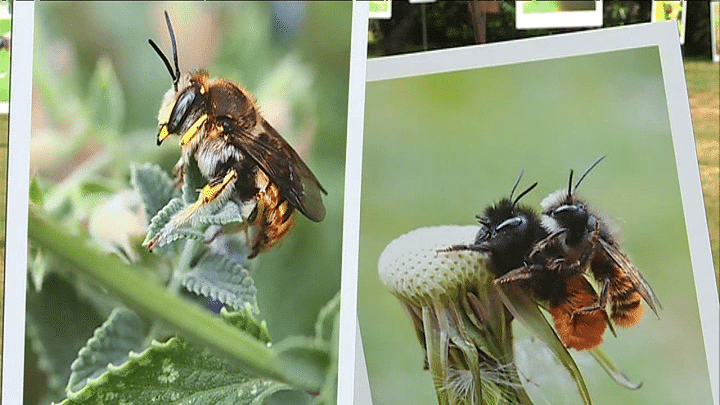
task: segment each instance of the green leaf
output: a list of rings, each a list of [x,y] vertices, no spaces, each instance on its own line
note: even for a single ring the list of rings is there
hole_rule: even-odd
[[[320,393],[313,402],[314,405],[335,405],[337,398],[339,347],[339,322],[340,300],[340,291],[320,310],[315,327],[316,339],[328,342],[330,350],[329,368],[327,370],[324,383],[321,388]]]
[[[588,351],[592,356],[611,378],[619,385],[630,390],[636,390],[642,387],[642,383],[633,383],[623,372],[619,370],[605,352],[598,347]]]
[[[97,63],[95,71],[89,82],[89,88],[87,100],[87,104],[91,110],[89,112],[91,120],[97,131],[102,132],[108,135],[119,134],[124,117],[125,109],[122,89],[109,57],[101,57]]]
[[[141,354],[131,354],[129,361],[119,367],[109,367],[108,371],[97,379],[91,381],[78,393],[69,395],[61,405],[113,403],[159,404],[228,405],[256,405],[265,404],[268,398],[276,392],[289,389],[289,385],[251,376],[243,371],[238,365],[215,356],[207,349],[201,350],[176,337],[163,344],[154,342],[151,347]]]
[[[28,289],[32,288],[37,292],[41,291],[43,282],[46,277],[52,270],[52,259],[43,253],[41,249],[31,245],[28,250],[28,280],[29,282]]]
[[[281,381],[304,381],[306,386],[312,385],[305,376],[305,371],[295,369],[296,374],[290,376],[280,361],[276,352],[254,338],[201,309],[195,305],[169,293],[162,287],[144,277],[142,267],[125,265],[118,257],[103,254],[88,246],[85,240],[69,233],[63,228],[42,218],[36,210],[30,209],[28,219],[28,239],[36,246],[66,262],[76,273],[81,274],[100,285],[110,294],[144,317],[160,321],[188,340],[206,345],[234,359],[250,372]],[[83,345],[84,341],[76,347],[75,352]],[[86,336],[92,335],[91,330]],[[310,389],[320,388],[316,386]]]
[[[230,201],[226,202],[221,206],[213,203],[199,208],[190,215],[186,215],[185,210],[189,209],[197,200],[197,191],[205,182],[194,159],[190,158],[185,168],[183,177],[184,181],[181,192],[182,196],[169,199],[174,193],[172,189],[172,181],[157,167],[150,168],[144,171],[144,176],[148,179],[142,180],[137,176],[135,184],[148,208],[146,212],[152,216],[149,220],[148,232],[143,245],[149,244],[156,237],[155,247],[161,247],[177,240],[187,238],[198,240],[205,240],[204,234],[200,228],[212,225],[234,225],[243,222],[254,208],[254,204],[247,204],[241,207]],[[157,207],[166,199],[170,200],[161,208]],[[154,188],[156,183],[160,183],[158,193]]]
[[[41,294],[32,289],[27,289],[27,318],[26,331],[33,350],[38,356],[38,366],[46,374],[48,381],[48,386],[57,393],[62,393],[68,381],[70,374],[70,366],[80,349],[92,334],[94,329],[102,323],[102,319],[91,305],[79,298],[73,286],[55,273],[50,273],[43,281]]]
[[[130,183],[140,196],[145,208],[146,219],[149,223],[154,216],[171,200],[175,193],[173,180],[158,165],[147,163],[142,165],[132,164],[130,168]]]
[[[286,374],[290,378],[302,376],[303,380],[290,381],[303,388],[310,389],[316,389],[324,384],[326,376],[332,366],[332,357],[330,351],[329,343],[323,342],[318,342],[316,339],[302,336],[292,336],[285,339],[274,346],[278,352],[281,363]]]
[[[213,207],[204,207],[197,211],[196,217],[193,222],[197,225],[228,225],[237,224],[244,221],[243,220],[250,213],[243,214],[237,204],[230,201],[218,209],[213,209]],[[254,203],[250,205],[254,208]]]
[[[570,374],[577,386],[581,398],[586,405],[591,405],[591,398],[583,377],[576,363],[540,310],[536,302],[529,296],[525,290],[516,285],[502,284],[498,289],[503,302],[510,312],[532,333],[545,343],[553,352],[560,362]]]
[[[151,218],[145,243],[146,243],[160,232],[172,219],[174,215],[182,211],[185,206],[185,204],[182,199],[177,197],[172,199],[156,214]]]
[[[80,192],[82,196],[89,196],[95,194],[108,194],[114,192],[114,189],[106,185],[96,181],[89,181],[80,184]]]
[[[43,204],[43,194],[38,183],[36,175],[34,176],[30,182],[29,195],[30,202],[34,204],[41,205]]]
[[[246,303],[250,305],[253,311],[257,314],[257,290],[247,270],[220,255],[206,254],[192,270],[182,276],[181,282],[185,288],[197,294],[209,297],[235,309],[242,309]]]
[[[336,324],[340,309],[340,292],[338,292],[331,300],[320,309],[315,326],[315,334],[318,339],[322,341],[330,341],[337,336],[334,336],[336,332],[335,330]]]
[[[253,317],[253,309],[250,304],[246,303],[243,308],[237,311],[231,311],[224,307],[221,309],[220,314],[226,322],[249,334],[258,340],[265,343],[271,343],[271,338],[265,321],[259,322]]]
[[[187,239],[204,240],[205,238],[203,232],[193,228],[181,226],[177,220],[177,214],[181,213],[186,206],[184,202],[181,198],[177,197],[169,201],[167,205],[160,210],[151,220],[145,240],[143,241],[143,245],[147,245],[152,239],[159,235],[161,235],[155,247],[161,247],[177,240],[185,238]]]
[[[81,390],[87,382],[100,376],[111,367],[120,365],[127,361],[131,352],[142,352],[145,330],[142,320],[132,311],[122,307],[114,309],[106,321],[95,331],[93,335],[79,352],[77,357],[71,366],[72,372],[66,390],[67,394],[74,394]]]

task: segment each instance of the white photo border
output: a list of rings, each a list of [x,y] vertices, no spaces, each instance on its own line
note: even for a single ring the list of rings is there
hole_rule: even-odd
[[[589,11],[573,11],[551,12],[543,12],[525,13],[522,8],[523,4],[531,2],[529,1],[516,1],[516,29],[552,28],[594,27],[601,27],[603,24],[603,0],[596,0],[595,10]]]
[[[8,154],[7,187],[5,279],[3,326],[2,380],[2,404],[21,404],[23,393],[24,339],[25,321],[27,240],[31,102],[34,22],[34,2],[14,2],[13,8],[10,104],[8,135]]]

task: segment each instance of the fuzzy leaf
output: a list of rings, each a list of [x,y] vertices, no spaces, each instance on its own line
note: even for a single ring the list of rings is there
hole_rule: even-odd
[[[253,307],[248,303],[246,303],[239,311],[231,311],[224,307],[221,309],[220,314],[227,323],[232,325],[256,338],[256,339],[269,344],[271,340],[267,326],[265,321],[259,322],[253,317]]]
[[[148,232],[145,241],[142,243],[145,245],[165,227],[172,220],[174,216],[184,208],[185,204],[181,198],[173,198],[155,215],[151,219],[148,228]]]
[[[127,361],[131,352],[138,352],[142,351],[144,336],[144,325],[139,316],[127,308],[115,308],[107,320],[95,331],[93,335],[79,352],[77,357],[71,366],[72,370],[66,391],[69,395],[81,390],[87,382],[100,376],[111,366],[118,366]]]
[[[146,219],[149,223],[154,216],[171,200],[174,195],[173,180],[157,165],[147,163],[142,165],[132,164],[130,168],[130,172],[131,176],[130,180],[133,187],[140,196],[145,208]]]
[[[192,239],[202,241],[206,238],[203,233],[195,229],[186,227],[184,228],[179,228],[174,230],[163,237],[158,244],[157,247],[162,247],[178,240],[183,239]]]
[[[158,404],[215,405],[261,405],[266,403],[268,398],[276,392],[289,389],[287,385],[269,380],[254,377],[242,371],[239,366],[213,355],[207,350],[201,350],[177,338],[172,338],[166,343],[154,342],[150,348],[140,354],[131,354],[129,361],[119,367],[109,367],[107,372],[98,378],[89,382],[80,392],[69,396],[61,405],[112,403]]]
[[[186,206],[181,198],[174,198],[156,214],[152,219],[148,228],[148,232],[142,245],[148,245],[153,238],[160,236],[156,243],[155,247],[162,247],[180,239],[187,239],[204,240],[205,237],[202,231],[186,226],[178,221],[177,217],[183,210]]]
[[[197,212],[197,217],[194,221],[195,224],[202,225],[222,225],[220,226],[235,224],[242,222],[247,216],[247,213],[244,217],[239,206],[232,202],[228,202],[218,209],[212,210],[208,210],[202,209]]]
[[[532,333],[545,343],[553,352],[560,362],[570,374],[577,386],[580,395],[584,404],[591,405],[592,402],[586,385],[583,377],[576,363],[540,310],[536,302],[522,289],[517,286],[504,284],[498,290],[505,305],[512,314],[516,318]]]
[[[642,382],[638,383],[633,383],[623,372],[619,370],[606,353],[599,348],[595,348],[588,351],[596,361],[617,384],[630,390],[636,390],[642,387]]]
[[[242,309],[246,303],[250,305],[254,313],[258,313],[256,296],[257,292],[254,283],[247,270],[221,256],[209,254],[203,257],[194,268],[182,277],[182,285],[187,289],[197,294],[209,297],[235,309]]]
[[[37,292],[33,289],[27,289],[27,321],[26,326],[27,334],[33,350],[38,356],[38,366],[47,375],[49,387],[58,393],[62,392],[67,384],[70,373],[70,365],[77,355],[78,351],[92,334],[94,329],[102,323],[102,319],[91,305],[79,298],[73,286],[55,273],[49,273],[42,282],[42,293]]]

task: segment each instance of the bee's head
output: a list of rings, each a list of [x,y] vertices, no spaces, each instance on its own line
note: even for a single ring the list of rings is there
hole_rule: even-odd
[[[476,238],[476,244],[484,248],[492,255],[496,270],[501,273],[518,266],[537,240],[541,238],[542,229],[537,215],[531,208],[517,205],[519,200],[538,185],[534,183],[513,200],[512,196],[522,175],[522,172],[511,192],[510,197],[501,199],[498,203],[487,208],[482,215],[477,216],[481,228]]]
[[[577,243],[589,228],[592,216],[587,206],[576,194],[576,190],[588,173],[601,161],[605,158],[605,154],[591,164],[573,187],[573,170],[570,170],[569,180],[567,189],[558,190],[547,197],[540,203],[543,208],[542,222],[544,227],[551,233],[566,230],[568,243],[572,244]]]
[[[186,73],[181,75],[178,62],[176,42],[174,34],[167,11],[164,11],[172,46],[174,68],[170,63],[168,59],[155,42],[149,39],[150,44],[164,63],[173,81],[173,87],[164,95],[162,105],[158,115],[159,130],[157,141],[158,146],[168,137],[173,134],[182,135],[181,143],[182,147],[192,139],[203,116],[200,107],[202,103],[201,95],[205,93],[204,84],[197,79],[206,76],[206,73],[202,72],[192,76]],[[188,132],[192,127],[196,130]]]

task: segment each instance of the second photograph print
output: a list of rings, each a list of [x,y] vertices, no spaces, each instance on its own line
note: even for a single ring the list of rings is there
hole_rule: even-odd
[[[712,273],[712,266],[692,269],[684,209],[700,215],[703,206],[684,207],[682,197],[691,192],[701,204],[700,189],[688,189],[680,179],[699,173],[678,173],[674,143],[693,146],[691,131],[674,133],[670,123],[681,118],[669,109],[667,83],[679,83],[664,76],[660,46],[618,46],[630,38],[655,39],[649,25],[632,28],[608,41],[601,32],[568,35],[484,48],[479,47],[370,61],[366,93],[359,262],[358,314],[373,404],[669,404],[683,403],[712,404],[710,382],[693,271]],[[602,51],[579,51],[588,43],[607,44]],[[659,29],[675,40],[670,24]],[[707,238],[706,227],[697,234]],[[663,47],[678,46],[669,41]]]

